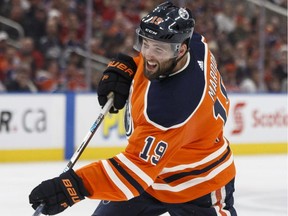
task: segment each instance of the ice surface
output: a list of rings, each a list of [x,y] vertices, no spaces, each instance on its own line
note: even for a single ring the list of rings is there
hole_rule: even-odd
[[[236,188],[235,197],[235,205],[239,216],[287,216],[287,155],[262,155],[260,156],[239,156],[235,157],[235,161],[237,168]],[[1,175],[0,182],[0,216],[18,216],[23,215],[27,216],[31,215],[35,212],[30,206],[28,202],[28,196],[31,190],[43,180],[57,176],[62,172],[67,162],[43,162],[39,163],[0,163],[0,171]],[[92,200],[86,199],[57,215],[66,216],[90,216],[96,207],[98,202],[97,200]],[[76,168],[88,163],[88,161],[79,161],[74,168]]]

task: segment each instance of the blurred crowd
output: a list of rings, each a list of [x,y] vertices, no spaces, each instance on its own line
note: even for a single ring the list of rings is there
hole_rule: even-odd
[[[45,92],[68,91],[97,91],[97,86],[102,70],[95,68],[87,72],[87,58],[79,54],[78,50],[87,52],[92,56],[102,56],[108,59],[113,58],[119,51],[134,56],[133,44],[135,37],[135,29],[139,24],[141,17],[162,1],[156,0],[92,0],[92,8],[86,7],[87,0],[0,0],[0,16],[7,18],[16,23],[20,24],[24,31],[23,38],[16,29],[0,22],[0,92]],[[193,0],[189,1],[179,0],[172,2],[182,4],[191,9],[196,21],[195,31],[204,35],[218,63],[219,70],[222,75],[228,92],[243,92],[247,93],[264,92],[287,92],[287,17],[273,12],[266,12],[266,18],[263,31],[265,35],[265,49],[260,50],[260,27],[261,21],[260,8],[248,1],[242,0]],[[287,0],[269,0],[270,2],[287,11]],[[91,9],[92,22],[87,18],[89,14],[89,9]]]

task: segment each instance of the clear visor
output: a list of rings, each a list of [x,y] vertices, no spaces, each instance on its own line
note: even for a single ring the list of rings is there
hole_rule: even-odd
[[[141,53],[144,57],[148,55],[151,56],[164,59],[174,58],[178,56],[179,50],[182,44],[178,43],[170,43],[159,41],[149,38],[145,36],[140,33],[139,27],[136,31],[136,38],[135,43],[133,48],[137,51]]]

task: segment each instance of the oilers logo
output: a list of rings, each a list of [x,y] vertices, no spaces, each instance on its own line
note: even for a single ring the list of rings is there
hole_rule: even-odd
[[[187,20],[189,19],[189,14],[186,9],[182,8],[180,8],[178,12],[179,15],[182,19]]]
[[[129,138],[133,131],[134,127],[133,128],[133,123],[131,113],[131,105],[128,101],[126,104],[125,116],[124,117],[125,126],[126,136]]]

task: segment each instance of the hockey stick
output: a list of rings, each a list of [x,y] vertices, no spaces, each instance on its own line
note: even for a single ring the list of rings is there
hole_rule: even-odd
[[[70,160],[63,171],[63,173],[73,168],[73,167],[83,152],[89,143],[91,139],[99,127],[103,120],[105,116],[108,112],[112,106],[113,100],[113,95],[112,93],[108,96],[108,100],[104,107],[101,110],[96,120],[91,127],[89,131],[84,138],[81,144],[74,153]],[[41,215],[42,211],[45,206],[45,203],[41,203],[37,208],[32,216],[37,216]]]

